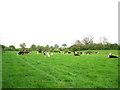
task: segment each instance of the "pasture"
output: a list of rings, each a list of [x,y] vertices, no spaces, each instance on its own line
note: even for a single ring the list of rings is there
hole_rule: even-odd
[[[73,56],[73,54],[69,55],[68,54],[64,55],[60,53],[54,53],[54,55],[50,57],[44,57],[44,55],[42,54],[36,54],[36,52],[28,53],[30,54],[20,55],[16,56],[17,52],[15,51],[6,51],[6,52],[2,54],[2,87],[5,88],[118,88],[118,58],[108,58],[107,56],[110,52],[114,54],[114,55],[118,55],[118,51],[116,50],[99,50],[100,54],[84,55],[77,56]],[[91,50],[94,51],[96,50]]]

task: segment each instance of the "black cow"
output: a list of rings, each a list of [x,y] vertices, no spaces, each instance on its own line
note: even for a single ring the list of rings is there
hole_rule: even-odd
[[[68,52],[68,54],[71,54],[71,52]]]
[[[20,52],[19,51],[17,55],[23,55],[25,53],[21,51]]]
[[[37,51],[37,54],[42,53],[42,51]]]

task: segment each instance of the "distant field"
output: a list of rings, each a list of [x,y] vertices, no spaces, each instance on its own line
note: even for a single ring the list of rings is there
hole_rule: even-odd
[[[3,71],[2,76],[2,82],[3,88],[117,88],[118,86],[118,59],[114,58],[108,58],[107,56],[110,52],[114,54],[114,55],[118,55],[118,51],[116,50],[91,50],[94,51],[98,51],[101,53],[99,54],[85,55],[77,56],[73,56],[73,54],[69,55],[65,55],[57,53],[54,53],[54,55],[48,58],[49,57],[44,57],[44,55],[42,54],[36,54],[36,52],[33,52],[22,56],[22,55],[16,56],[17,52],[15,51],[5,51],[7,52],[3,53],[2,60],[2,67]]]

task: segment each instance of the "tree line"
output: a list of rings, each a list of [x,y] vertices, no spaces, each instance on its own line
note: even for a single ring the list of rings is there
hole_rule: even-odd
[[[66,43],[62,44],[62,47],[61,47],[57,44],[56,44],[53,46],[48,46],[50,45],[42,46],[33,44],[29,47],[31,48],[26,48],[26,44],[24,43],[20,44],[20,48],[17,48],[13,45],[9,45],[11,46],[7,47],[4,45],[0,45],[0,46],[2,49],[2,51],[39,51],[37,50],[46,51],[51,51],[53,52],[64,51],[68,52],[66,51],[74,51],[89,50],[120,50],[120,45],[116,43],[112,44],[108,42],[106,37],[102,37],[100,38],[100,42],[98,43],[94,43],[93,41],[93,37],[91,36],[86,36],[88,37],[84,37],[83,40],[79,41],[81,40],[76,40],[74,44],[69,47],[68,48]]]

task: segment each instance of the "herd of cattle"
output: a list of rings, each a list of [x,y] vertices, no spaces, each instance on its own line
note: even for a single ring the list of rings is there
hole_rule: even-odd
[[[73,53],[75,55],[73,56],[78,56],[86,54],[86,55],[90,55],[94,53],[92,52],[60,52],[62,51],[58,52],[59,53],[63,53],[65,56],[65,54],[69,54]],[[42,54],[46,57],[49,57],[54,54],[51,52],[41,51],[37,51],[37,54],[44,53]],[[17,55],[22,55],[27,54],[32,52],[26,51],[20,51],[20,53],[19,51]],[[110,58],[119,58],[116,56],[112,55],[112,53],[111,53],[107,56]],[[100,52],[93,52],[96,54],[100,54]]]

